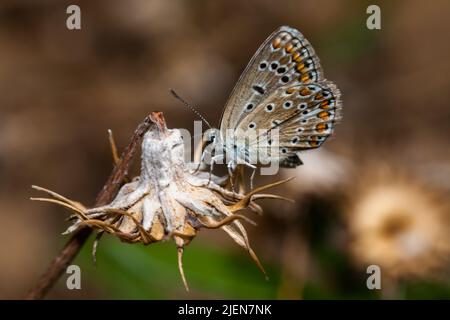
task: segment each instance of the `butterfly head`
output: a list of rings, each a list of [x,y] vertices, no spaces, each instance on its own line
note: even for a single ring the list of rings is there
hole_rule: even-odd
[[[205,142],[206,144],[210,144],[211,143],[216,144],[220,138],[220,133],[217,129],[213,128],[208,130],[207,131],[205,134]]]

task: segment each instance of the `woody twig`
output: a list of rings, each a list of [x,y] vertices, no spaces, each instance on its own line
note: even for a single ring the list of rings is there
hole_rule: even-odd
[[[30,300],[43,299],[48,292],[54,285],[68,266],[76,256],[92,233],[92,229],[88,227],[83,227],[76,232],[69,240],[59,253],[53,260],[34,286],[30,290],[26,296],[26,299]],[[123,152],[120,158],[114,167],[111,174],[98,195],[95,202],[95,206],[100,206],[108,203],[113,200],[117,193],[127,174],[133,158],[142,141],[144,134],[150,127],[152,123],[149,115],[143,121],[136,129],[129,144]]]

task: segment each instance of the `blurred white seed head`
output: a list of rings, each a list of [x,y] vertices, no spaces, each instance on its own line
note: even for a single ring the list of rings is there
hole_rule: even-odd
[[[357,188],[350,194],[350,204],[346,216],[351,238],[350,250],[357,264],[364,266],[372,264],[379,265],[386,276],[394,279],[430,275],[434,271],[440,269],[446,265],[450,253],[449,236],[449,206],[438,199],[437,194],[411,178],[406,179],[390,173],[384,173],[380,175],[375,174],[361,178]]]

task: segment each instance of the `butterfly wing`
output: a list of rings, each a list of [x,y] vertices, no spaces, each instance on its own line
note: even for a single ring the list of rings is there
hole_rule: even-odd
[[[255,136],[250,136],[248,150],[253,156],[263,150],[270,156],[274,157],[276,155],[270,155],[269,148],[276,148],[279,153],[276,159],[267,159],[271,161],[279,160],[282,167],[293,167],[302,164],[297,152],[318,147],[332,134],[336,121],[341,118],[341,108],[340,92],[332,82],[323,80],[319,83],[295,83],[291,85],[283,86],[273,92],[256,107],[254,111],[250,113],[239,122],[236,129],[240,132],[244,132],[250,129],[254,129],[258,132],[263,132]],[[274,129],[278,129],[278,141],[272,140]]]
[[[283,87],[290,83],[304,83],[317,82],[323,79],[323,75],[319,60],[315,54],[313,48],[301,33],[297,30],[286,26],[282,26],[268,37],[260,47],[250,61],[234,88],[226,104],[222,118],[220,128],[223,137],[225,134],[225,130],[236,128],[239,122],[255,108],[275,92],[279,88]]]

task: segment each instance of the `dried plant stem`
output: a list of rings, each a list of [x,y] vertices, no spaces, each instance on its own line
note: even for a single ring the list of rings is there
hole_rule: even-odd
[[[78,253],[92,232],[91,228],[85,227],[78,230],[71,238],[50,264],[45,272],[27,294],[26,299],[30,300],[43,299],[47,293],[57,281],[74,258]],[[148,115],[141,124],[136,129],[130,143],[124,151],[119,159],[115,156],[114,157],[116,164],[111,174],[98,195],[95,202],[95,207],[105,205],[114,199],[124,179],[127,175],[132,159],[141,143],[145,132],[151,127],[152,121]],[[113,149],[113,155],[116,155],[118,151]],[[110,142],[113,140],[110,133]]]

